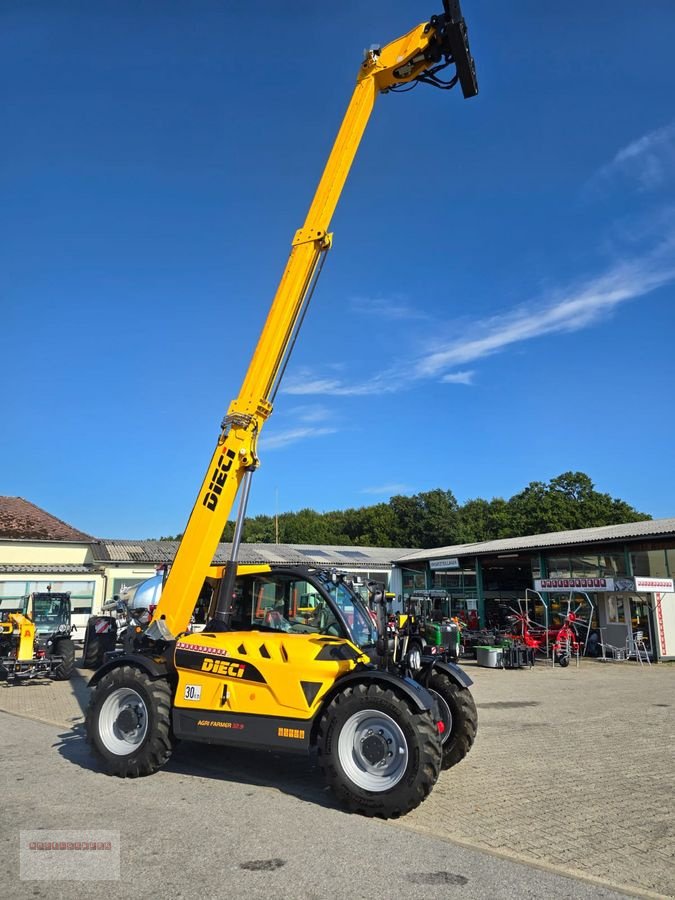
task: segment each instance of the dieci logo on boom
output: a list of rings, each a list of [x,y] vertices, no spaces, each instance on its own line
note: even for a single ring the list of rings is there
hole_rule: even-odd
[[[235,678],[243,678],[245,671],[245,665],[240,663],[230,662],[223,660],[216,660],[209,658],[204,658],[201,669],[204,671]]]
[[[216,467],[211,477],[211,481],[208,489],[203,499],[203,505],[213,512],[216,508],[220,495],[227,479],[227,475],[231,467],[233,461],[236,455],[233,450],[227,450],[225,454],[221,454]]]

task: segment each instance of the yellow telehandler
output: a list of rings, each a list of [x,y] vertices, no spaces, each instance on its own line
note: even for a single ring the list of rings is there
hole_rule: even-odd
[[[356,608],[330,613],[316,598],[318,581],[334,576],[291,572],[279,578],[236,565],[252,475],[258,466],[257,439],[269,414],[332,237],[327,229],[378,94],[408,89],[415,81],[447,89],[459,84],[466,98],[478,92],[465,22],[457,0],[443,0],[444,10],[382,48],[368,50],[359,70],[355,89],[303,226],[295,233],[288,261],[241,389],[226,413],[208,468],[152,620],[125,652],[113,655],[92,677],[93,692],[86,722],[88,739],[110,774],[128,778],[151,774],[167,762],[176,739],[277,750],[306,751],[315,746],[321,771],[341,802],[349,809],[371,816],[396,817],[416,807],[430,792],[441,770],[444,721],[434,695],[417,679],[381,664],[387,655],[380,635],[378,653],[368,654],[354,634]],[[240,497],[230,561],[224,571],[212,572],[211,563],[238,492]],[[202,633],[189,634],[190,619],[205,582],[210,576],[214,586],[211,617]],[[466,693],[471,680],[462,673],[451,674]],[[438,74],[448,66],[453,74],[447,81]]]

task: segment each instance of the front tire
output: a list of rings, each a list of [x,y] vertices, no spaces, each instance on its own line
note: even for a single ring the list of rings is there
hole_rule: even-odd
[[[428,691],[438,699],[441,716],[445,729],[442,735],[442,769],[445,770],[457,764],[467,755],[473,745],[477,731],[478,723],[477,711],[473,697],[469,689],[461,687],[451,680],[448,675],[442,672],[434,672],[426,685]]]
[[[62,660],[55,669],[53,675],[54,679],[60,681],[69,680],[72,676],[75,666],[75,649],[73,641],[68,638],[63,638],[54,643],[53,648],[53,656],[62,656]]]
[[[152,774],[169,760],[174,744],[171,726],[172,689],[165,679],[152,679],[137,667],[125,665],[114,669],[102,678],[94,690],[86,716],[87,738],[109,774],[121,777],[136,777]]]
[[[368,816],[394,818],[405,814],[419,805],[429,794],[439,775],[441,760],[440,738],[430,713],[418,710],[393,690],[376,683],[360,683],[346,688],[335,696],[323,713],[319,724],[318,743],[319,765],[326,781],[342,804],[349,810]]]

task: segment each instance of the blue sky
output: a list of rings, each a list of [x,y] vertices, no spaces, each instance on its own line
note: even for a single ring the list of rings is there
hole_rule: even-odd
[[[435,487],[450,488],[458,498],[510,496],[530,482],[581,469],[603,490],[656,517],[675,516],[673,385],[675,381],[675,69],[672,63],[675,4],[596,0],[581,5],[463,0],[481,90],[475,99],[421,85],[410,93],[380,96],[333,222],[334,242],[260,448],[262,465],[254,480],[248,514],[360,506]],[[352,89],[364,47],[394,39],[442,8],[419,0],[345,0],[341,3],[149,0],[145,3],[5,0],[0,11],[0,66],[4,135],[0,151],[0,292],[2,335],[0,494],[23,496],[86,532],[105,537],[150,538],[182,530],[212,451],[223,413],[238,390],[296,230],[301,225]]]

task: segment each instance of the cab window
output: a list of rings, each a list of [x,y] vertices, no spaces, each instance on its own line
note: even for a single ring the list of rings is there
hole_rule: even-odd
[[[292,633],[317,633],[341,635],[342,630],[334,614],[316,587],[303,579],[297,579],[290,576],[274,577],[267,575],[240,577],[236,583],[231,622],[233,629],[267,629]]]

